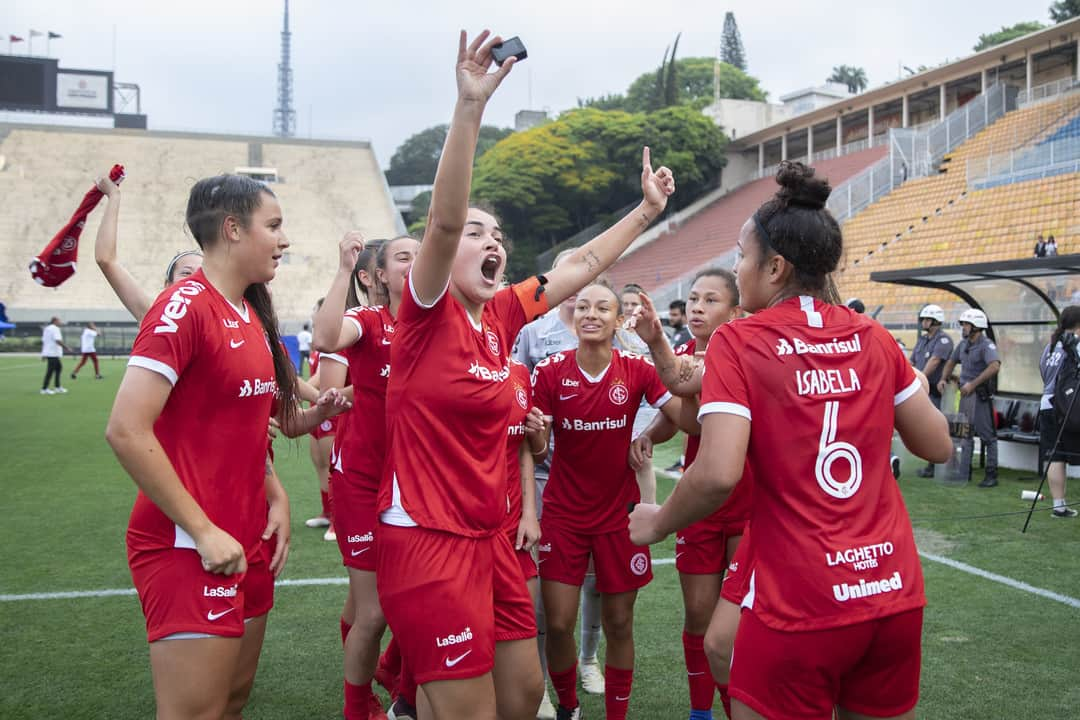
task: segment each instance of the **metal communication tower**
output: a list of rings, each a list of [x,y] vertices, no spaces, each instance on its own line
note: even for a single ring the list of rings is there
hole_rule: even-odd
[[[281,34],[281,55],[278,67],[277,98],[277,105],[273,112],[273,135],[283,137],[291,137],[296,135],[296,114],[293,108],[293,80],[290,56],[291,34],[289,30],[288,0],[285,0],[283,30]]]

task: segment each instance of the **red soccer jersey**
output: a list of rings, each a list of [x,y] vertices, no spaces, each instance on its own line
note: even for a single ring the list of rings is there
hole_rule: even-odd
[[[920,391],[920,383],[892,336],[879,324],[844,307],[833,306],[808,297],[792,298],[754,316],[718,327],[708,346],[700,415],[728,412],[751,420],[748,460],[756,480],[750,522],[754,529],[754,571],[745,603],[769,626],[779,630],[798,631],[838,627],[902,612],[925,605],[922,575],[908,515],[889,465],[895,406]]]
[[[314,376],[318,372],[320,352],[312,350],[309,354],[309,376]]]
[[[341,464],[354,480],[358,475],[370,480],[370,489],[374,491],[379,486],[386,453],[386,398],[390,367],[390,349],[394,334],[395,319],[384,306],[351,308],[344,317],[355,325],[359,334],[357,341],[340,353],[347,359],[349,379],[354,389],[353,406],[349,412],[350,420],[341,448]]]
[[[238,311],[207,281],[201,270],[190,277],[169,287],[159,296],[144,317],[128,365],[158,372],[174,385],[153,431],[186,489],[212,521],[251,551],[258,543],[266,522],[265,468],[267,457],[267,425],[277,387],[272,356],[261,322],[248,304]],[[131,550],[151,550],[169,547],[195,548],[194,540],[139,491],[130,519],[128,534]]]
[[[576,350],[555,354],[537,364],[533,377],[534,404],[547,416],[552,417],[555,449],[543,500],[543,518],[562,523],[582,534],[603,534],[627,528],[628,505],[640,501],[640,491],[627,459],[635,417],[643,397],[656,408],[665,404],[671,398],[650,360],[638,355],[613,349],[611,363],[599,377],[593,378],[583,373],[576,359]]]
[[[701,522],[713,525],[723,525],[746,521],[749,516],[753,485],[752,474],[748,464],[742,478],[722,506]],[[700,447],[700,435],[688,435],[685,454],[684,466],[688,467],[693,463]],[[691,340],[675,349],[675,355],[694,355],[696,351],[696,338]]]
[[[387,390],[387,406],[393,410],[387,416],[387,461],[377,507],[382,512],[394,507],[394,512],[383,514],[383,522],[408,525],[410,521],[424,527],[470,537],[488,536],[503,528],[506,512],[506,435],[513,399],[509,355],[518,332],[527,323],[547,311],[547,301],[536,277],[498,292],[485,306],[478,325],[448,290],[428,309],[415,300],[410,278],[397,317],[396,336],[391,349],[392,374]]]
[[[525,437],[525,419],[531,405],[531,383],[528,368],[522,363],[511,359],[511,381],[514,397],[508,426],[507,443],[507,502],[508,514],[506,519],[505,530],[515,530],[520,522],[522,511],[522,489],[519,453],[521,444]]]

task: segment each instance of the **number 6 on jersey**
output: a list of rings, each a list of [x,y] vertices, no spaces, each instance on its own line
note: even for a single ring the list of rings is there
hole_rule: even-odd
[[[815,465],[815,474],[819,485],[828,495],[840,499],[850,498],[856,493],[862,483],[862,460],[858,449],[849,443],[835,440],[838,423],[839,401],[828,401],[825,405],[825,409],[819,449]],[[832,472],[833,463],[844,459],[850,467],[850,474],[846,482],[838,482]]]

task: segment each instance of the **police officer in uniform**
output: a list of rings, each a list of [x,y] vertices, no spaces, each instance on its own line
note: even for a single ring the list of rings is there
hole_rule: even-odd
[[[919,337],[910,358],[914,367],[926,375],[929,383],[931,400],[935,407],[941,410],[942,394],[938,390],[938,384],[942,377],[942,371],[954,352],[954,344],[952,338],[941,328],[944,321],[944,311],[939,305],[928,304],[918,313],[922,333]],[[934,476],[935,470],[933,463],[916,472],[919,477],[930,478]]]
[[[986,463],[985,476],[979,487],[989,488],[997,485],[997,438],[993,420],[992,395],[989,381],[999,372],[1001,363],[996,346],[985,334],[988,324],[987,316],[981,310],[969,309],[961,314],[959,321],[962,329],[963,339],[956,347],[951,358],[947,362],[937,386],[939,394],[943,392],[946,380],[952,378],[952,371],[958,362],[961,366],[959,382],[961,398],[960,409],[969,419],[975,432],[980,438],[986,450]]]

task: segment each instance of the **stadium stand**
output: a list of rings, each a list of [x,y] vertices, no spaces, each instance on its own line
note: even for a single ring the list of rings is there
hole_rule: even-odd
[[[740,228],[761,203],[775,193],[777,185],[771,176],[748,183],[723,196],[676,228],[671,229],[652,242],[625,256],[609,272],[609,280],[617,287],[631,282],[640,284],[647,290],[653,290],[672,282],[691,269],[702,265],[734,249]],[[829,179],[833,185],[838,185],[883,157],[887,149],[881,146],[820,162],[816,165],[818,174]]]
[[[0,175],[0,194],[6,199],[0,214],[0,253],[4,271],[0,279],[0,293],[13,320],[38,323],[57,313],[70,322],[84,319],[119,322],[130,319],[93,263],[93,244],[102,210],[93,212],[81,238],[78,273],[57,290],[47,290],[32,282],[26,265],[66,221],[91,182],[118,161],[126,167],[120,220],[119,257],[139,282],[150,291],[161,289],[166,263],[177,251],[195,246],[183,223],[189,187],[200,178],[244,168],[255,177],[277,177],[271,185],[285,212],[285,230],[291,244],[273,284],[276,308],[285,326],[308,318],[312,306],[336,270],[339,238],[346,230],[359,229],[370,237],[386,237],[404,230],[370,143],[0,124],[0,156],[6,160]]]
[[[910,181],[852,218],[844,227],[846,255],[836,279],[844,296],[860,296],[870,308],[881,304],[896,311],[912,312],[923,303],[956,304],[955,296],[932,294],[918,288],[873,283],[868,279],[872,271],[1013,259],[1030,257],[1037,234],[1056,236],[1060,255],[1075,251],[1074,203],[1080,184],[1080,177],[1076,173],[980,190],[969,188],[966,169],[969,160],[976,164],[991,154],[1013,152],[1037,145],[1080,126],[1080,92],[1060,99],[1011,112],[948,154],[940,165],[940,174]]]

